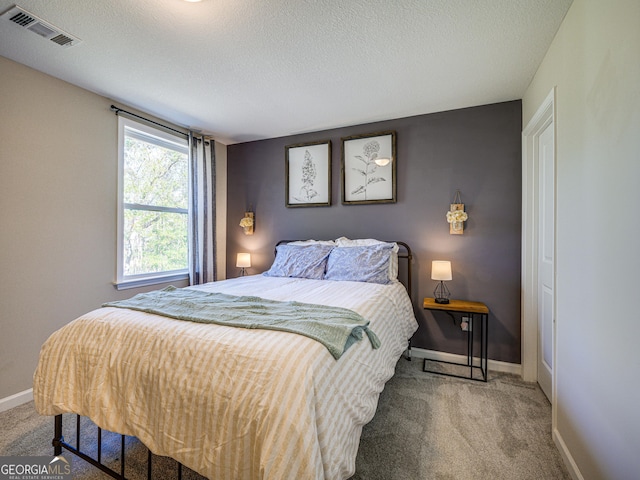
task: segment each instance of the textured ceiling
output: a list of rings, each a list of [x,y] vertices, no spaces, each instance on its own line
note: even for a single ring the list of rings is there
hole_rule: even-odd
[[[195,4],[179,0],[18,0],[17,5],[83,41],[65,49],[5,20],[0,20],[0,54],[48,74],[181,125],[210,133],[223,143],[235,143],[511,100],[521,98],[570,6],[572,0],[206,0]],[[0,0],[0,14],[14,5],[15,1]]]

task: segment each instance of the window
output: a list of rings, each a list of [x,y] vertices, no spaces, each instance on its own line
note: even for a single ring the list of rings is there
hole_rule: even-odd
[[[189,181],[188,150],[187,139],[119,116],[119,149],[117,281],[116,285],[118,289],[134,287],[186,278],[188,274]]]

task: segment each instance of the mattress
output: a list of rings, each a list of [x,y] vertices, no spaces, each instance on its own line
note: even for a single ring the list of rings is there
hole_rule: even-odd
[[[103,429],[137,437],[155,454],[171,457],[204,476],[217,479],[344,479],[353,475],[362,427],[374,417],[378,398],[417,325],[409,297],[400,282],[383,285],[369,283],[270,277],[255,275],[188,288],[237,295],[253,295],[272,300],[289,300],[348,308],[363,316],[380,340],[380,348],[374,350],[366,338],[353,345],[337,361],[321,343],[307,337],[285,332],[194,323],[126,309],[109,307],[91,311],[54,333],[43,346],[34,379],[34,399],[38,412],[45,416],[71,412],[88,417]]]

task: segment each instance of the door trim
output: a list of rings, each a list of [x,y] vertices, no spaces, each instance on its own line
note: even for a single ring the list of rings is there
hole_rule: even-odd
[[[537,171],[538,167],[538,151],[537,147],[539,135],[553,122],[554,130],[554,157],[557,151],[556,131],[557,127],[555,101],[556,87],[554,86],[524,129],[522,135],[522,233],[521,286],[522,290],[521,307],[521,354],[522,374],[523,380],[533,382],[537,381],[537,362],[538,358],[537,331],[537,302],[538,296],[537,289],[538,273],[537,269],[538,255],[538,210],[536,197],[538,189]],[[553,427],[555,428],[556,383],[555,324],[554,325],[553,360],[552,416]]]

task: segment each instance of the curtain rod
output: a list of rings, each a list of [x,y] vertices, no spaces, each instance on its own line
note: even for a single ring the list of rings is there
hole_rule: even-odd
[[[116,105],[111,105],[110,109],[111,108],[117,116],[121,111],[128,115],[138,118],[150,123],[157,125],[166,129],[187,137],[189,136],[189,134],[178,130],[168,126],[154,121],[144,117],[128,111],[115,106]]]

